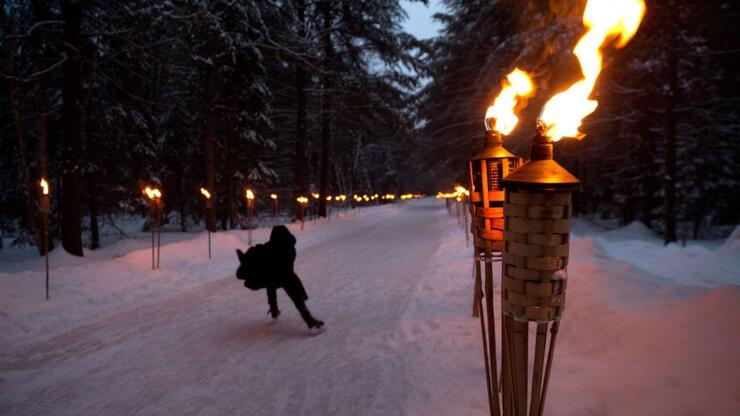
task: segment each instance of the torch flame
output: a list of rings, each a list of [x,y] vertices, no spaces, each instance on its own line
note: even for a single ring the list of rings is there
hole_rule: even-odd
[[[308,203],[308,198],[301,196],[296,199],[300,204],[304,204],[304,205]]]
[[[588,30],[575,46],[574,53],[578,59],[584,78],[570,86],[567,90],[554,96],[545,104],[540,117],[545,126],[545,135],[557,141],[566,136],[580,139],[584,135],[578,130],[583,119],[594,111],[598,105],[598,101],[589,99],[602,68],[602,55],[601,48],[612,41],[616,41],[614,47],[620,48],[626,45],[638,29],[645,12],[646,7],[643,0],[588,0],[583,16],[583,24]]]
[[[202,187],[200,189],[201,194],[207,199],[210,199],[211,197],[211,196],[210,192],[206,189]]]
[[[156,188],[147,187],[143,190],[143,194],[145,194],[148,198],[153,200],[156,199],[161,198],[162,195],[160,191]]]
[[[492,129],[506,135],[510,133],[517,124],[519,119],[514,113],[517,105],[523,103],[522,99],[531,95],[534,89],[529,75],[516,67],[512,72],[507,75],[506,79],[503,83],[503,89],[495,99],[492,106],[488,107],[485,117],[486,130]],[[491,126],[489,124],[492,119],[495,125]]]
[[[273,194],[270,195],[270,198],[274,200],[277,200],[278,196],[277,195],[273,193]]]
[[[469,196],[469,191],[465,188],[461,186],[456,186],[455,188],[456,194],[460,197],[465,196]]]
[[[44,195],[48,195],[49,193],[49,187],[48,182],[44,179],[46,178],[41,178],[40,183],[40,185],[42,189],[42,194]]]
[[[253,200],[254,198],[254,194],[251,189],[247,189],[246,192],[246,198],[249,200]]]

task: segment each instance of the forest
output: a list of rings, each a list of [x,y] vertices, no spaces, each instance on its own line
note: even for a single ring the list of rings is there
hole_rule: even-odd
[[[123,215],[147,214],[141,188],[153,184],[162,188],[166,222],[182,231],[204,224],[212,231],[244,227],[244,188],[255,189],[258,209],[270,209],[266,195],[276,192],[295,218],[301,215],[295,199],[313,193],[319,194],[316,215],[327,215],[327,195],[369,193],[432,193],[466,183],[467,160],[482,147],[484,111],[499,91],[502,78],[516,66],[534,75],[536,91],[521,114],[521,123],[504,141],[510,150],[526,159],[537,116],[547,98],[581,76],[571,47],[584,31],[580,18],[586,1],[482,1],[442,0],[439,36],[419,40],[402,29],[406,14],[400,1],[282,0],[260,1],[207,0],[47,1],[0,0],[0,233],[14,245],[44,246],[39,209],[39,179],[48,178],[52,189],[49,248],[59,244],[74,256],[100,246],[100,229]],[[700,2],[658,0],[651,2],[639,32],[626,48],[610,50],[594,93],[600,106],[584,123],[582,140],[566,139],[556,144],[556,159],[584,182],[576,201],[577,214],[616,219],[624,224],[639,220],[662,235],[666,243],[714,236],[712,229],[740,221],[740,150],[738,52],[734,25],[740,16],[737,3],[715,0]],[[214,208],[204,217],[200,186],[212,191]]]

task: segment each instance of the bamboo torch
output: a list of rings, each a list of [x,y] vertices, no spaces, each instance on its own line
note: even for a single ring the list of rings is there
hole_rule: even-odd
[[[304,212],[305,208],[308,203],[308,198],[302,196],[297,198],[297,202],[299,203],[301,214],[301,229],[303,232],[304,228],[305,222],[305,217]]]
[[[161,241],[160,210],[160,203],[162,195],[161,190],[154,188],[148,186],[143,190],[143,194],[148,198],[150,209],[150,225],[152,232],[152,270],[159,268],[159,262]]]
[[[566,269],[568,260],[572,193],[580,188],[580,181],[553,160],[553,141],[545,135],[541,124],[532,142],[530,160],[515,172],[504,179],[505,195],[504,211],[505,217],[502,294],[502,307],[504,314],[504,341],[509,352],[506,372],[512,376],[511,391],[517,411],[513,414],[526,414],[529,403],[530,414],[538,415],[542,414],[560,318],[565,305],[565,294],[567,279]],[[535,353],[532,372],[531,389],[528,385],[528,343],[529,321],[536,324]],[[543,380],[548,325],[551,333],[546,370]],[[532,395],[528,401],[528,389]]]
[[[489,392],[490,414],[500,415],[503,400],[503,413],[508,416],[512,407],[507,392],[508,374],[502,374],[503,398],[499,399],[498,367],[496,360],[496,334],[493,295],[493,263],[501,261],[501,254],[504,250],[503,232],[504,226],[504,193],[501,181],[519,166],[521,160],[503,147],[503,135],[511,132],[519,121],[514,112],[533,91],[533,86],[528,75],[523,71],[516,69],[507,76],[501,91],[487,111],[485,119],[485,148],[469,162],[471,229],[473,234],[475,279],[473,315],[479,315],[484,348],[484,358],[488,370],[487,377]],[[507,350],[502,353],[502,369],[507,359]],[[485,272],[485,282],[482,281],[482,268]],[[485,297],[485,309],[482,301]]]
[[[330,195],[326,197],[327,219],[329,222],[331,219],[331,203],[333,199],[331,195]]]
[[[252,222],[253,210],[254,194],[251,189],[246,189],[245,196],[246,196],[247,212],[247,218],[248,240],[248,245],[251,246],[252,242]]]
[[[572,50],[579,61],[582,77],[567,89],[550,98],[542,109],[530,150],[530,160],[515,172],[504,179],[505,197],[505,248],[503,260],[502,305],[504,316],[504,330],[506,347],[511,353],[507,371],[513,374],[511,386],[517,415],[543,416],[559,324],[565,305],[569,243],[572,193],[580,189],[580,181],[553,160],[553,143],[564,137],[583,138],[583,134],[579,130],[583,119],[597,108],[598,102],[590,98],[602,67],[603,46],[610,44],[620,47],[625,46],[637,31],[645,11],[644,0],[589,0],[584,10],[583,23],[587,31]],[[531,385],[528,381],[529,346],[528,337],[530,321],[536,325],[536,334]],[[548,327],[551,335],[548,346],[547,336]]]
[[[272,199],[273,211],[273,215],[274,223],[277,224],[278,210],[278,195],[274,193],[270,195],[271,201]]]
[[[208,240],[208,258],[211,259],[211,224],[209,224],[210,213],[211,207],[211,195],[209,191],[201,186],[200,191],[205,200],[206,225]]]
[[[319,202],[320,194],[318,193],[312,193],[312,197],[316,200],[316,213],[314,217],[314,224],[316,224],[318,220],[319,215],[318,214],[319,206]]]
[[[43,239],[45,263],[45,292],[46,300],[49,300],[49,288],[50,284],[49,273],[49,256],[48,241],[49,237],[48,235],[50,207],[49,185],[43,176],[40,181],[41,192],[40,203],[40,209],[42,216]]]

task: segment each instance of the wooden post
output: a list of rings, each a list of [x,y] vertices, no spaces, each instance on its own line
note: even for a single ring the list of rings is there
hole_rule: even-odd
[[[211,259],[211,214],[211,195],[209,191],[201,186],[200,192],[205,199],[205,214],[204,214],[208,240],[208,258]]]
[[[46,198],[47,211],[43,215],[44,238],[45,276],[45,286],[46,300],[50,299],[49,291],[50,287],[49,266],[48,228],[48,217],[49,219],[48,204],[49,206],[48,198]]]
[[[49,270],[49,251],[48,242],[49,238],[48,231],[49,226],[48,226],[50,210],[50,205],[49,186],[47,181],[42,177],[40,183],[41,188],[40,205],[40,209],[42,216],[43,240],[45,267],[45,296],[46,300],[50,300],[49,289],[50,285]]]
[[[160,268],[161,246],[161,226],[162,220],[161,199],[158,198],[155,202],[156,210],[155,208],[157,227],[157,254],[156,269]]]
[[[481,329],[485,369],[486,373],[486,382],[490,415],[498,414],[498,411],[494,411],[494,391],[498,387],[492,385],[490,363],[491,361],[495,362],[497,357],[489,357],[488,343],[487,340],[485,319],[483,313],[479,313],[483,308],[482,302],[483,294],[480,281],[481,281],[481,269],[480,262],[475,258],[475,269],[476,281],[474,295],[476,299],[474,303],[477,307],[478,313],[474,310],[474,316],[478,316],[480,321]]]
[[[210,260],[212,256],[211,241],[211,234],[210,223],[209,225],[207,220],[206,223],[208,242],[208,257]],[[207,213],[205,217],[210,218],[211,205],[210,198],[206,200],[206,211]]]
[[[150,227],[152,235],[152,270],[154,270],[156,265],[155,261],[156,261],[155,255],[156,251],[156,246],[155,248],[156,243],[155,236],[156,238],[155,221],[155,208],[154,201],[150,201]]]
[[[247,211],[248,219],[247,223],[248,233],[248,245],[251,246],[252,244],[252,226],[253,208],[253,204],[252,199],[249,199],[247,205]]]

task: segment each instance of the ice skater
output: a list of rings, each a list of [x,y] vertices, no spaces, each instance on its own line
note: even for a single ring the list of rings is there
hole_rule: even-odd
[[[309,329],[321,333],[325,328],[324,322],[313,317],[307,308],[305,302],[308,297],[301,281],[294,271],[294,264],[296,256],[295,244],[297,240],[284,225],[273,227],[269,241],[264,244],[253,246],[245,253],[238,249],[237,252],[240,263],[236,273],[238,279],[244,280],[246,287],[255,290],[266,288],[269,308],[268,312],[274,320],[281,314],[277,304],[277,289],[283,288],[288,296],[293,302]]]

